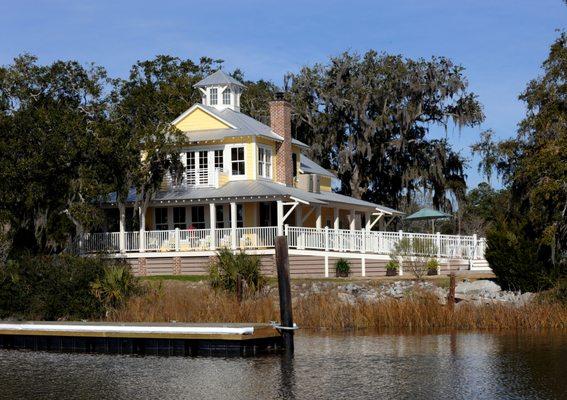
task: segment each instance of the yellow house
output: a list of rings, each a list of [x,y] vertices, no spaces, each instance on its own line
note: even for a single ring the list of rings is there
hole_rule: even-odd
[[[335,175],[304,155],[307,145],[293,138],[291,134],[291,107],[280,94],[270,103],[270,126],[266,125],[240,112],[240,98],[245,86],[220,70],[194,85],[202,92],[202,102],[192,106],[172,122],[187,137],[187,144],[178,150],[185,170],[181,183],[166,177],[161,189],[150,202],[144,218],[140,218],[140,228],[127,230],[124,216],[121,220],[119,232],[93,233],[81,238],[80,249],[84,252],[108,251],[121,253],[136,266],[138,274],[157,273],[206,273],[207,259],[221,247],[250,250],[263,257],[262,265],[269,265],[273,254],[275,236],[287,235],[291,256],[296,257],[292,273],[303,276],[322,274],[328,277],[333,260],[349,256],[362,276],[385,274],[385,265],[395,244],[404,237],[413,238],[411,233],[378,231],[371,229],[387,217],[391,218],[403,214],[387,207],[335,193],[332,188],[339,182]],[[464,266],[472,265],[465,260],[482,259],[484,242],[474,237],[454,237],[422,234],[420,238],[430,241],[438,251],[437,257],[458,258]],[[137,195],[132,193],[127,204],[131,214]],[[117,206],[111,202],[108,207]]]

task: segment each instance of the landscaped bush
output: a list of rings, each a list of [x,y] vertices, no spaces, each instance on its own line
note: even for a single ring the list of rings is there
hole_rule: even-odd
[[[338,259],[335,265],[336,276],[339,277],[348,277],[350,273],[351,269],[350,263],[347,259],[341,258],[339,259]]]
[[[433,259],[429,259],[426,264],[427,268],[427,271],[428,275],[437,275],[438,273],[439,265],[440,265],[438,260],[431,258]]]
[[[220,250],[211,263],[209,269],[209,280],[212,287],[216,289],[222,289],[231,292],[236,293],[238,289],[238,285],[239,279],[245,286],[248,293],[255,293],[263,287],[266,281],[261,272],[261,263],[259,257],[241,252],[235,254],[230,250],[225,248]]]
[[[22,257],[16,260],[10,260],[0,267],[0,318],[14,318],[43,320],[99,318],[105,314],[105,300],[95,294],[93,287],[94,283],[105,281],[105,275],[114,268],[130,269],[127,265],[121,262],[97,258],[78,257],[69,255],[58,255],[54,256],[32,256]],[[117,295],[121,288],[116,288],[115,296],[127,297],[130,293]]]
[[[388,277],[389,276],[394,276],[398,274],[399,270],[399,263],[393,260],[389,260],[385,267],[387,272]]]

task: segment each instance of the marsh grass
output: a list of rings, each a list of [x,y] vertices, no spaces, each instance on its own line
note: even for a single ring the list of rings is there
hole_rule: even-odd
[[[453,309],[439,304],[433,295],[423,292],[415,292],[413,296],[402,300],[388,299],[373,303],[358,301],[352,304],[339,301],[335,291],[329,291],[296,297],[293,305],[294,320],[301,327],[307,329],[322,329],[339,331],[365,329],[400,329],[415,330],[438,329],[491,330],[567,328],[567,306],[558,303],[536,302],[520,307],[503,304],[496,304],[477,306],[470,304],[459,304]],[[150,282],[144,294],[133,298],[109,317],[112,321],[151,322],[266,322],[280,320],[276,289],[238,303],[235,295],[212,290],[206,285],[191,286],[183,282]]]

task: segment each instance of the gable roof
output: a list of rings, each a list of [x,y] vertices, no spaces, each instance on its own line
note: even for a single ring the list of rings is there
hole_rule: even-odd
[[[195,84],[194,87],[204,87],[214,85],[227,85],[231,84],[243,88],[246,86],[238,81],[219,69],[219,70],[208,76],[203,79]]]
[[[260,136],[279,141],[283,141],[283,137],[273,132],[270,126],[266,125],[247,115],[233,110],[229,108],[219,110],[213,107],[197,103],[175,119],[172,123],[174,125],[178,123],[190,114],[197,108],[201,109],[228,126],[232,129],[223,129],[196,131],[190,131],[189,141],[193,141],[216,140],[230,137],[247,136]],[[292,138],[292,144],[296,145],[303,148],[308,148],[308,146],[299,140]]]

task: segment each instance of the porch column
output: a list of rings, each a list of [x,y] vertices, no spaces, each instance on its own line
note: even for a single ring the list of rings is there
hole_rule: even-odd
[[[350,212],[350,230],[351,232],[355,230],[356,226],[355,214],[355,210],[353,209],[351,209]]]
[[[334,208],[334,230],[337,231],[339,230],[340,226],[340,213],[339,208]]]
[[[322,208],[319,204],[317,207],[316,205],[316,227],[317,229],[321,229],[322,227]]]
[[[283,226],[284,220],[283,222],[284,212],[283,200],[278,200],[277,203],[277,235],[282,237],[283,233]]]
[[[231,231],[232,249],[236,249],[237,247],[237,237],[236,233],[237,223],[237,206],[235,202],[231,202],[230,204],[231,216]]]
[[[211,250],[215,250],[216,248],[216,236],[215,232],[216,226],[216,205],[213,203],[209,203],[209,207],[210,227],[210,246]]]
[[[125,219],[126,217],[125,207],[119,207],[119,249],[122,254],[126,251],[125,229],[126,223]]]
[[[145,214],[140,206],[139,213],[139,220],[140,224],[139,237],[139,252],[144,252],[145,250]]]

